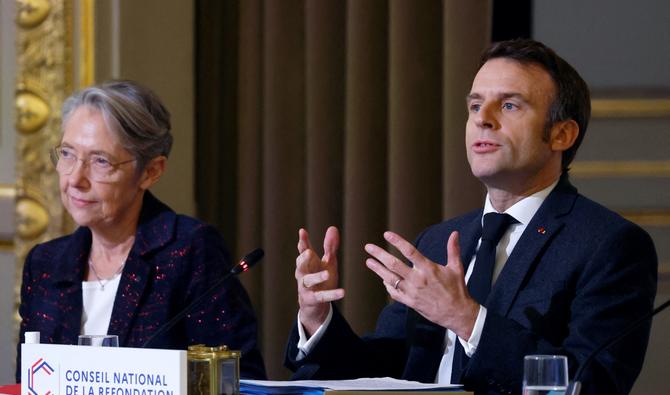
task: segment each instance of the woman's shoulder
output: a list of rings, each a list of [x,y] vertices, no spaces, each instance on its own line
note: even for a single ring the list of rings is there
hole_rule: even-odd
[[[169,249],[186,249],[201,245],[219,246],[223,244],[223,238],[217,228],[197,218],[187,215],[177,213],[152,195],[148,195],[145,199],[142,215],[137,235],[140,243],[146,251],[158,248]]]
[[[58,237],[48,241],[35,245],[28,254],[34,258],[44,257],[45,256],[50,257],[56,254],[59,254],[67,250],[72,247],[72,244],[77,232],[80,230],[78,229],[74,233]]]
[[[148,191],[144,199],[143,207],[140,219],[140,228],[154,228],[163,232],[168,232],[173,231],[177,233],[177,236],[183,236],[202,229],[210,231],[212,227],[205,222],[189,215],[176,213],[172,208],[157,198]]]
[[[223,242],[223,237],[216,227],[199,219],[187,215],[177,214],[175,222],[175,239],[180,240],[201,241],[205,243],[214,243],[218,244]]]
[[[82,231],[78,230],[75,233],[63,236],[35,245],[28,253],[25,260],[25,267],[31,270],[38,270],[51,271],[54,267],[54,262],[60,262],[77,254],[77,250],[81,249],[75,241],[77,234]]]

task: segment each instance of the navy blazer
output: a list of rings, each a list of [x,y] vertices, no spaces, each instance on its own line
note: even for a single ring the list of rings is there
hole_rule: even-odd
[[[113,307],[108,333],[118,335],[120,346],[141,347],[154,332],[210,287],[212,283],[223,276],[231,268],[231,261],[220,234],[212,227],[190,217],[178,215],[147,191],[144,198],[134,243],[125,263]],[[80,227],[72,234],[38,245],[31,250],[25,261],[19,313],[21,317],[20,340],[26,331],[40,331],[42,343],[65,344],[76,344],[80,333],[83,307],[82,284],[91,244],[91,231],[85,227]],[[150,348],[186,349],[191,344],[226,345],[233,350],[241,350],[241,376],[251,378],[265,378],[265,370],[257,344],[257,323],[248,295],[237,278],[232,277],[219,290],[167,332],[153,340]],[[20,381],[20,344],[17,356],[17,382]]]
[[[461,378],[466,388],[480,394],[515,394],[521,392],[524,354],[560,354],[568,356],[571,377],[591,352],[634,320],[651,311],[656,291],[657,259],[653,242],[644,230],[613,212],[578,194],[565,176],[549,195],[524,231],[486,300],[487,316],[477,351],[462,368]],[[296,361],[298,334],[295,326],[287,345],[286,366],[295,371],[294,379],[349,378],[371,376],[388,376],[434,383],[443,351],[445,329],[430,322],[396,301],[382,311],[374,333],[361,339],[357,336],[336,309],[331,323],[321,340],[304,360]],[[584,370],[582,394],[627,394],[641,369],[648,341],[651,320],[624,340],[604,351]],[[462,262],[470,262],[481,234],[481,209],[431,227],[419,234],[416,245],[425,256],[440,264],[445,264],[447,239],[453,230],[460,231]]]

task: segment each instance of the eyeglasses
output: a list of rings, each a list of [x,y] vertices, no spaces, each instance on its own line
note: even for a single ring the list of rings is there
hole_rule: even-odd
[[[115,173],[121,165],[136,161],[138,159],[131,159],[115,163],[113,163],[105,155],[99,154],[94,154],[82,159],[78,158],[75,151],[71,148],[67,147],[57,146],[50,151],[50,158],[56,169],[62,175],[70,175],[74,170],[78,161],[80,161],[88,167],[91,180],[101,182],[106,182],[113,181]]]

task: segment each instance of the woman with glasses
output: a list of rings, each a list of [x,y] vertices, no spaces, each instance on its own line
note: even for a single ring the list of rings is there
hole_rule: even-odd
[[[79,334],[118,334],[120,346],[184,349],[193,344],[224,345],[242,352],[241,377],[264,378],[265,372],[257,344],[257,324],[248,296],[236,277],[230,278],[210,297],[168,331],[152,338],[151,336],[231,269],[231,261],[218,232],[212,227],[190,217],[178,215],[149,192],[165,171],[172,140],[169,112],[153,92],[132,81],[115,81],[84,89],[65,100],[62,112],[63,135],[60,144],[52,150],[51,157],[59,176],[62,203],[79,227],[72,234],[36,246],[28,255],[24,266],[20,308],[22,340],[26,331],[39,331],[43,343],[76,344]]]

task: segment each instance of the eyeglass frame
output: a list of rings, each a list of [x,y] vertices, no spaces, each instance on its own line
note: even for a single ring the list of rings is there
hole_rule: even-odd
[[[84,158],[80,158],[74,153],[72,154],[74,160],[70,169],[66,171],[60,171],[58,168],[58,164],[62,157],[59,153],[60,148],[68,148],[61,145],[59,145],[50,149],[50,158],[53,165],[57,172],[61,174],[68,175],[72,174],[76,167],[77,162],[81,161],[83,164],[85,163],[89,170],[89,175],[93,175],[91,160],[92,156],[88,156]],[[134,158],[114,163],[109,162],[110,170],[109,175],[113,174],[121,165],[133,162],[138,160],[138,158]],[[100,179],[97,177],[91,177],[95,181],[108,181],[108,179]]]

